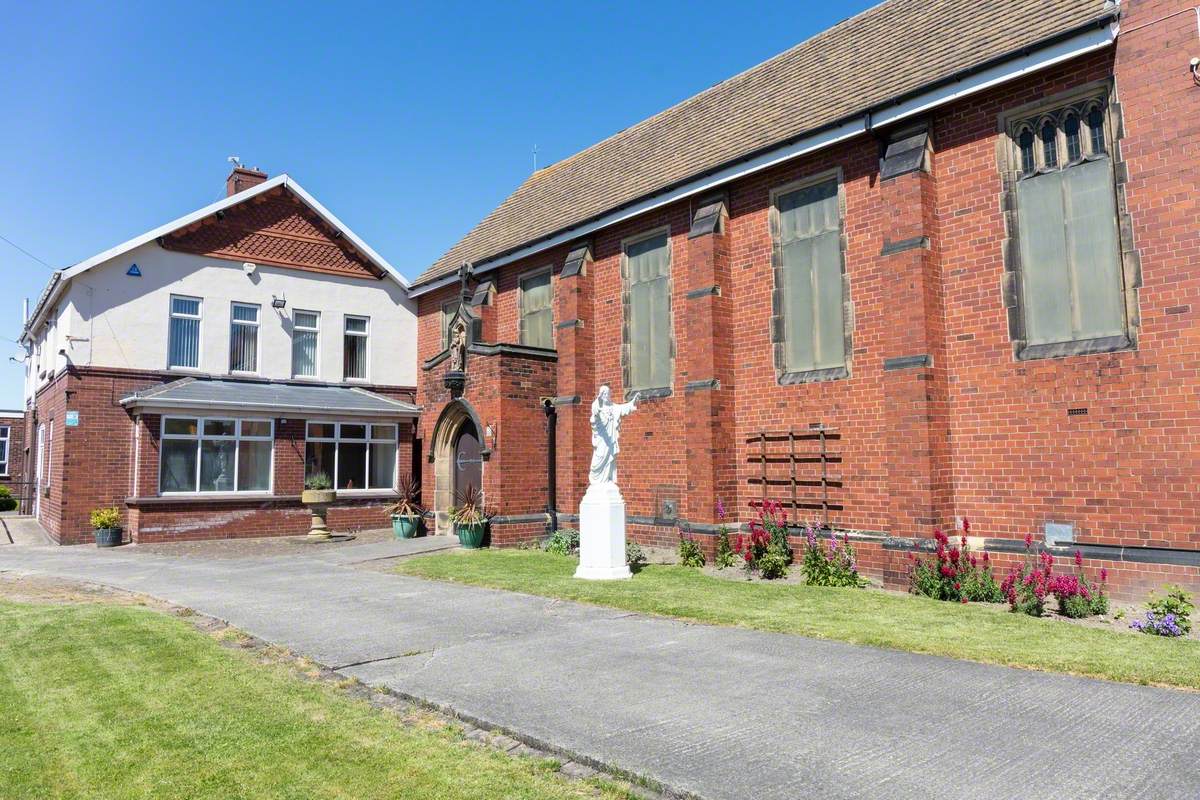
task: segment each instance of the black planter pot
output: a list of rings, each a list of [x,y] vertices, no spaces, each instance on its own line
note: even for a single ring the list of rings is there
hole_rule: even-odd
[[[116,547],[122,543],[122,530],[119,526],[112,528],[100,528],[94,530],[95,540],[97,547]]]

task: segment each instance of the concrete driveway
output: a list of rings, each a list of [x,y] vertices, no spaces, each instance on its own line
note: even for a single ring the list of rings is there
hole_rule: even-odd
[[[385,686],[574,756],[651,779],[676,792],[708,798],[1056,798],[1200,798],[1200,694],[1032,672],[796,637],[691,624],[516,594],[430,582],[359,568],[359,562],[397,554],[399,546],[387,542],[325,551],[298,547],[295,555],[223,559],[76,548],[0,547],[0,569],[38,572],[114,585],[197,609],[368,682]]]

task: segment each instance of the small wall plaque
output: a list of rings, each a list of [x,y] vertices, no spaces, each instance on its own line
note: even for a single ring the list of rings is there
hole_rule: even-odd
[[[127,276],[136,277],[141,277],[142,275],[140,269],[136,263],[133,263],[128,269],[126,273]]]

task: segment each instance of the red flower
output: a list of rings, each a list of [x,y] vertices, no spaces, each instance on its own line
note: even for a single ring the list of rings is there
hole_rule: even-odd
[[[964,517],[962,521],[962,528],[965,533],[969,532],[970,528],[970,524],[968,519]]]
[[[1080,551],[1076,549],[1074,556],[1075,563],[1077,567],[1082,567],[1083,559]]]
[[[961,538],[961,544],[964,549],[967,547],[967,537],[968,536],[964,535]]]
[[[1107,578],[1107,569],[1103,567],[1100,571],[1100,582],[1106,582]]]
[[[1032,542],[1033,538],[1032,533],[1027,533],[1024,539],[1026,549],[1028,549],[1032,546]]]
[[[961,599],[961,603],[963,604],[967,604],[968,603],[968,599],[966,597],[962,597]]]

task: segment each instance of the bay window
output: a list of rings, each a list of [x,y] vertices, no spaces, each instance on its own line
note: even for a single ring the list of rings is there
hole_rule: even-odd
[[[359,489],[390,490],[395,487],[397,444],[397,425],[359,422],[308,422],[307,427],[305,465],[306,480],[317,475],[326,475],[339,492]]]
[[[164,416],[162,420],[159,487],[160,494],[196,493],[270,492],[271,486],[274,432],[273,420]]]

